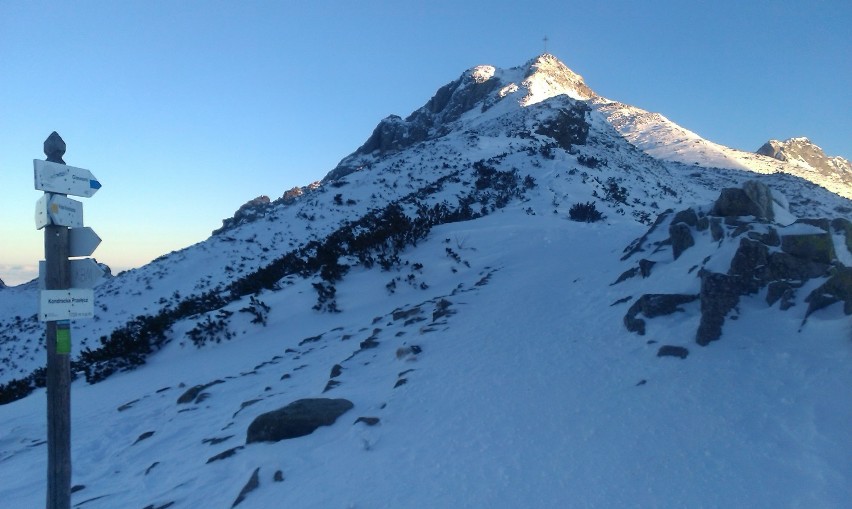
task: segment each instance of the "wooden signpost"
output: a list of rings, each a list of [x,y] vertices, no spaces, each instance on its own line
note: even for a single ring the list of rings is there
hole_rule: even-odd
[[[100,238],[89,228],[83,227],[82,203],[65,195],[91,197],[102,185],[88,170],[66,166],[62,158],[67,147],[61,137],[54,131],[43,144],[47,161],[34,160],[34,189],[45,191],[44,196],[37,201],[35,218],[37,229],[44,229],[45,259],[40,276],[41,287],[38,319],[46,322],[47,367],[46,371],[48,435],[47,509],[70,509],[71,489],[70,404],[70,359],[71,345],[70,320],[94,317],[94,299],[92,287],[102,271],[93,260],[69,260],[69,257],[89,256],[100,242]]]

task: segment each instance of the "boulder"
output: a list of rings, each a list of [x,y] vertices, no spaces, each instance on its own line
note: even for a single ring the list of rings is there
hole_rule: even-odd
[[[679,346],[665,345],[658,348],[657,357],[661,357],[670,356],[677,357],[683,359],[687,357],[689,352],[687,348]]]
[[[691,208],[686,209],[676,213],[672,220],[672,224],[680,223],[684,223],[692,227],[696,227],[698,224],[698,216],[695,210]]]
[[[674,259],[678,259],[681,254],[687,249],[695,245],[695,242],[691,232],[691,228],[687,224],[680,222],[682,223],[670,224],[669,231],[671,241]]]
[[[785,235],[781,237],[781,250],[797,258],[823,264],[830,264],[836,257],[833,240],[831,234],[827,233],[818,234]]]
[[[743,183],[743,189],[748,196],[757,207],[760,213],[756,217],[761,220],[772,221],[775,215],[774,210],[772,193],[769,187],[757,181],[752,180]]]
[[[753,216],[760,220],[767,221],[774,219],[774,212],[771,192],[767,186],[755,181],[749,181],[744,184],[743,188],[723,188],[719,197],[712,207],[710,214],[715,216],[730,217]]]
[[[354,407],[352,402],[344,399],[309,398],[295,401],[286,406],[274,411],[262,414],[255,418],[248,428],[246,443],[263,442],[273,442],[308,435],[321,426],[327,426],[333,424],[338,417]]]

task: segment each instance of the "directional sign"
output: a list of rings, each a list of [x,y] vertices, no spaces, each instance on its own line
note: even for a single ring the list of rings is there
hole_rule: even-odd
[[[88,227],[72,228],[69,231],[69,257],[77,257],[90,256],[101,242],[101,238],[96,234],[92,228]]]
[[[40,304],[38,316],[40,321],[51,321],[90,318],[94,317],[94,292],[90,289],[71,289],[69,290],[42,290],[40,293]]]
[[[46,193],[37,201],[35,217],[37,230],[51,224],[56,225],[72,227],[83,227],[83,207],[81,202],[71,199],[59,194]]]
[[[70,260],[71,278],[71,288],[79,288],[81,289],[92,288],[96,282],[102,278],[105,272],[96,261],[90,258],[85,258],[81,259]]]
[[[69,260],[70,264],[70,287],[76,289],[88,289],[93,287],[103,276],[105,272],[95,260],[90,258],[76,259]],[[43,291],[46,287],[45,282],[46,266],[46,262],[42,259],[39,263],[39,272],[38,287]]]
[[[50,192],[85,197],[92,197],[101,187],[100,183],[89,170],[68,166],[63,164],[40,160],[34,160],[34,177],[35,189]]]

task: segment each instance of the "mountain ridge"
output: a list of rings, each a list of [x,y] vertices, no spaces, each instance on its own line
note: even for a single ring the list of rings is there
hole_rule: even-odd
[[[833,397],[850,384],[849,311],[832,281],[842,280],[852,258],[852,226],[840,221],[852,211],[852,201],[791,173],[762,173],[655,157],[622,134],[637,126],[638,109],[627,111],[621,125],[611,119],[626,107],[592,95],[587,99],[552,93],[565,83],[544,73],[523,85],[531,66],[562,68],[542,56],[510,71],[476,66],[407,118],[384,123],[403,133],[394,144],[351,153],[319,183],[250,201],[208,239],[97,284],[96,320],[74,322],[72,352],[76,420],[74,503],[93,508],[231,506],[370,507],[463,506],[516,507],[611,506],[782,505],[841,506],[852,494],[844,437],[852,408]],[[0,493],[12,506],[35,507],[42,486],[41,325],[34,319],[37,288],[5,288],[0,305],[0,375],[5,426],[0,432],[0,475],[11,481]],[[272,443],[245,443],[253,419],[303,399],[346,398],[354,406],[335,422],[298,438]],[[577,209],[599,212],[579,218]]]

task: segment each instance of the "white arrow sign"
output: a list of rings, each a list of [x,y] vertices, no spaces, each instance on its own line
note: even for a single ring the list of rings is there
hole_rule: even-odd
[[[37,230],[49,225],[57,225],[71,227],[83,227],[83,207],[81,202],[56,194],[46,193],[37,201],[35,217]]]
[[[83,289],[92,288],[97,281],[102,278],[105,272],[97,263],[96,261],[90,258],[83,258],[85,259],[70,260],[71,275],[71,288],[78,288]]]
[[[73,289],[88,289],[93,287],[103,276],[105,272],[95,260],[90,258],[68,260],[70,263],[70,287]],[[39,271],[38,288],[42,290],[46,289],[45,278],[46,271],[45,260],[39,261]]]
[[[85,197],[91,197],[102,187],[100,183],[89,170],[68,166],[63,164],[34,159],[34,177],[35,189],[50,192]]]
[[[72,228],[69,231],[69,257],[77,257],[90,256],[101,242],[101,238],[96,234],[92,228],[88,227]]]
[[[40,321],[51,321],[75,319],[90,318],[94,317],[94,294],[92,289],[71,289],[69,290],[42,290],[40,293],[40,304],[38,316]]]

